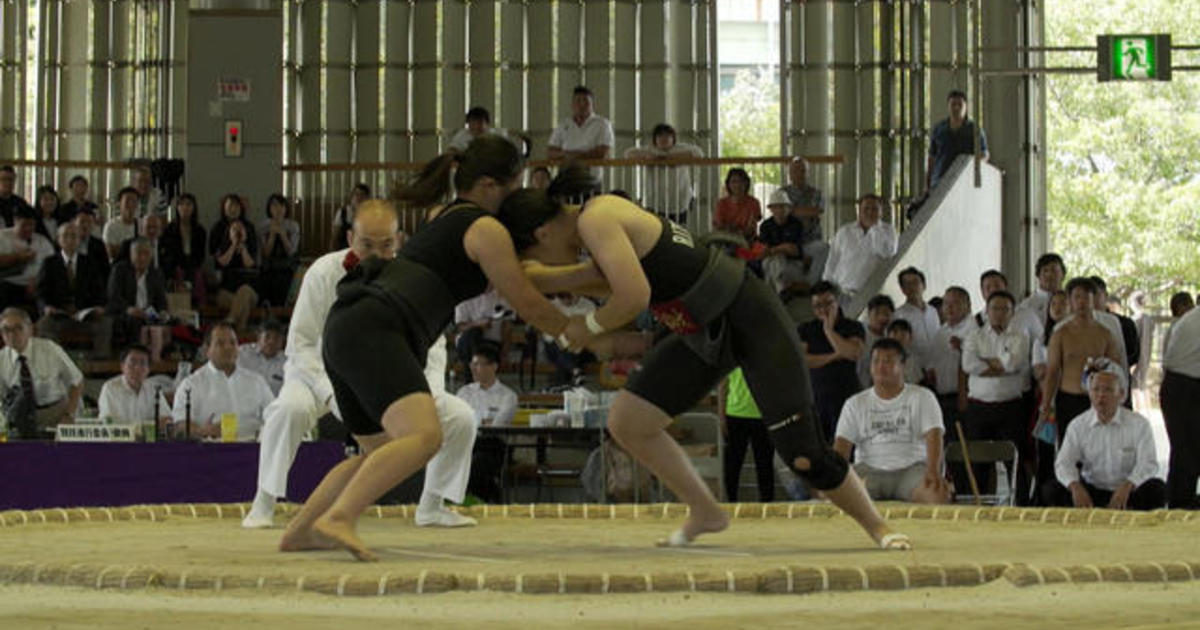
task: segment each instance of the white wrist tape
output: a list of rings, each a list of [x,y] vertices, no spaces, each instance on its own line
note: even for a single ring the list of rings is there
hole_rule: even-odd
[[[596,319],[595,310],[586,315],[585,322],[587,329],[594,335],[600,335],[607,331],[602,325],[600,325]]]

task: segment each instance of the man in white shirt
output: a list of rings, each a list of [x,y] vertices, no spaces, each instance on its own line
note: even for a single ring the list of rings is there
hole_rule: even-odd
[[[102,387],[99,398],[99,418],[106,421],[111,420],[117,423],[136,424],[155,422],[157,426],[165,427],[170,420],[171,407],[162,393],[145,384],[150,368],[150,350],[146,346],[136,344],[128,346],[123,352],[121,359],[121,374],[106,381]]]
[[[895,255],[898,247],[898,237],[894,227],[880,219],[883,206],[882,198],[877,195],[869,194],[859,199],[857,206],[857,221],[840,228],[834,237],[824,269],[823,278],[835,284],[846,302],[851,299],[865,284],[879,264]]]
[[[933,373],[932,381],[943,415],[944,424],[950,425],[959,420],[967,405],[967,392],[966,375],[961,372],[963,339],[978,328],[970,316],[970,294],[960,286],[951,286],[944,292],[942,309],[947,321],[935,331],[929,352],[928,367]]]
[[[0,275],[3,279],[0,283],[0,304],[11,306],[19,305],[31,312],[35,309],[35,291],[37,279],[45,259],[54,256],[55,246],[50,240],[36,232],[36,215],[33,209],[26,207],[19,207],[14,213],[14,227],[0,231]]]
[[[1170,454],[1168,480],[1168,495],[1171,508],[1200,508],[1200,498],[1196,494],[1197,480],[1200,475],[1200,308],[1191,308],[1173,324],[1166,342],[1162,362],[1164,376],[1160,391],[1160,402],[1170,443]]]
[[[83,375],[59,345],[50,340],[34,337],[31,319],[26,311],[15,307],[9,307],[0,312],[0,330],[5,346],[0,352],[0,399],[14,390],[28,400],[33,400],[35,426],[29,426],[25,420],[9,417],[10,430],[16,430],[24,439],[35,439],[58,424],[72,422],[82,393]]]
[[[547,156],[551,159],[573,158],[580,159],[601,159],[607,157],[615,143],[615,137],[610,121],[594,113],[594,95],[588,87],[581,85],[574,88],[571,105],[572,115],[553,131],[548,141]]]
[[[399,222],[394,206],[370,199],[360,204],[349,237],[351,248],[330,253],[315,260],[304,275],[288,330],[284,383],[276,400],[267,408],[261,438],[257,490],[250,512],[243,521],[243,528],[271,527],[277,498],[286,497],[288,474],[304,436],[310,432],[324,413],[340,416],[322,357],[321,340],[327,314],[335,301],[337,283],[362,259],[373,256],[393,258],[399,245]],[[428,352],[425,371],[442,429],[442,447],[426,466],[425,484],[416,515],[417,526],[474,526],[475,520],[444,508],[444,501],[461,502],[465,495],[476,431],[474,415],[468,404],[445,392],[446,351],[444,341],[438,340]],[[282,548],[298,548],[322,542],[285,537]]]
[[[681,225],[688,225],[688,214],[695,198],[691,178],[692,166],[647,165],[643,167],[646,177],[642,202],[643,206]],[[704,157],[700,148],[692,144],[678,142],[675,129],[670,124],[660,123],[652,129],[652,143],[648,146],[632,147],[625,152],[625,158],[647,160],[662,160]]]
[[[485,426],[511,426],[519,400],[516,393],[497,379],[497,373],[499,365],[499,352],[495,346],[484,343],[477,347],[471,360],[470,367],[474,381],[458,389],[457,396],[467,402],[473,410],[478,424]]]
[[[490,113],[485,107],[473,107],[466,113],[465,120],[466,126],[458,130],[447,144],[447,150],[462,153],[474,139],[488,134],[492,134],[507,138],[505,130],[491,127],[491,118]]]
[[[934,335],[941,325],[937,309],[928,305],[924,297],[926,286],[925,274],[915,267],[908,267],[898,273],[898,281],[906,300],[895,312],[893,319],[900,319],[908,321],[912,329],[914,350],[921,360],[923,365],[928,365]]]
[[[263,423],[263,411],[271,403],[273,396],[266,382],[259,374],[237,367],[238,344],[235,329],[231,323],[222,321],[213,325],[206,334],[204,349],[208,360],[206,364],[186,378],[176,389],[172,414],[176,435],[189,431],[184,425],[190,417],[190,436],[222,438],[222,414],[235,414],[237,418],[237,440],[242,441],[254,441]]]
[[[138,224],[139,194],[133,187],[127,187],[120,190],[117,195],[118,215],[105,222],[103,230],[103,240],[107,248],[109,259],[118,260],[122,244],[126,241],[138,236]]]
[[[944,429],[940,410],[933,394],[927,388],[906,384],[903,379],[906,352],[899,342],[889,339],[877,341],[871,350],[872,388],[856,394],[845,403],[837,425],[834,449],[847,460],[854,448],[854,469],[863,480],[872,499],[910,501],[916,503],[946,503],[949,498],[949,489],[942,474],[942,444]]]
[[[166,212],[168,205],[167,199],[163,192],[153,185],[151,168],[145,165],[139,165],[133,169],[131,174],[130,187],[138,194],[138,216],[145,216],[149,214],[157,214]]]
[[[1146,418],[1120,405],[1127,393],[1127,377],[1123,368],[1110,360],[1102,359],[1090,366],[1093,370],[1088,380],[1088,391],[1092,407],[1071,422],[1055,462],[1056,480],[1043,485],[1043,497],[1047,505],[1073,506],[1080,508],[1105,507],[1109,509],[1153,510],[1163,507],[1166,501],[1166,484],[1158,477],[1158,464],[1152,428]]]
[[[1007,291],[999,290],[991,293],[986,306],[988,324],[975,329],[964,338],[962,350],[962,369],[967,375],[967,404],[964,426],[966,437],[973,440],[1009,440],[1020,450],[1022,461],[1032,461],[1028,452],[1029,432],[1027,426],[1030,410],[1023,395],[1030,378],[1030,341],[1026,333],[1012,325],[1016,299]],[[989,488],[994,474],[994,466],[974,466],[975,475],[982,487]],[[1023,469],[1017,471],[1017,487],[1021,491],[1016,499],[1019,506],[1027,502],[1028,478]],[[963,478],[956,478],[956,485],[964,489]]]
[[[463,364],[469,364],[475,347],[485,340],[501,344],[504,338],[506,321],[512,318],[512,310],[494,288],[489,287],[484,293],[460,303],[455,307],[454,320],[456,337],[454,341],[457,360]]]
[[[284,383],[286,355],[284,348],[286,337],[286,328],[279,320],[267,319],[260,327],[256,342],[241,345],[238,350],[238,368],[248,369],[261,375],[277,397]]]
[[[1062,289],[1065,276],[1065,265],[1060,255],[1051,252],[1040,256],[1035,266],[1037,285],[1033,293],[1018,305],[1017,313],[1026,312],[1038,325],[1040,330],[1044,332],[1044,326],[1047,319],[1047,312],[1050,298],[1053,294]]]
[[[864,326],[865,336],[863,346],[865,350],[860,357],[857,368],[860,383],[863,389],[870,388],[872,384],[870,373],[870,353],[869,349],[873,347],[875,342],[887,336],[886,329],[895,310],[894,302],[889,296],[881,294],[873,297],[868,301],[866,322]]]

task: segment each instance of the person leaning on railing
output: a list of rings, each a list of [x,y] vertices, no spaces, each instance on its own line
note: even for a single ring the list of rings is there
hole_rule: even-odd
[[[681,225],[687,225],[689,212],[694,202],[694,194],[691,181],[690,167],[684,166],[671,167],[648,165],[646,188],[647,208]],[[652,143],[648,146],[639,146],[628,149],[625,153],[625,158],[648,160],[661,160],[677,158],[703,158],[703,152],[695,145],[678,142],[675,129],[670,124],[660,123],[652,130]]]

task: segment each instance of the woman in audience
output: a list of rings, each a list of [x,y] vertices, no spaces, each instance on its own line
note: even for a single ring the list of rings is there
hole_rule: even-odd
[[[893,532],[872,504],[859,477],[829,445],[811,411],[814,405],[803,348],[792,320],[772,290],[738,260],[713,249],[696,249],[688,231],[616,195],[596,195],[600,185],[586,168],[569,167],[560,172],[547,191],[521,190],[505,199],[498,214],[526,261],[527,274],[554,274],[554,264],[574,266],[585,248],[612,290],[606,304],[583,319],[572,318],[563,335],[571,348],[605,344],[604,333],[625,327],[648,308],[675,333],[655,345],[611,406],[607,427],[615,440],[691,507],[687,520],[664,544],[686,546],[701,534],[725,530],[730,520],[667,430],[672,418],[694,407],[733,367],[741,367],[764,418],[771,418],[770,433],[776,449],[789,467],[853,517],[881,549],[909,549],[908,537]]]
[[[58,214],[60,206],[60,199],[54,188],[49,185],[43,185],[37,189],[36,198],[38,219],[35,230],[47,238],[53,243],[57,243]]]
[[[298,223],[290,218],[291,206],[287,199],[280,194],[272,194],[267,201],[267,217],[258,225],[261,241],[261,271],[258,288],[261,298],[272,305],[285,305],[298,262],[297,258],[300,238],[300,228]]]
[[[207,250],[207,234],[197,217],[197,200],[191,193],[183,193],[175,201],[175,217],[166,228],[162,238],[166,255],[161,263],[167,281],[178,286],[184,283],[191,283],[193,299],[198,304],[203,304],[206,294],[203,273],[203,266]]]
[[[359,204],[371,197],[371,189],[367,184],[359,182],[352,189],[347,204],[337,211],[333,220],[333,232],[330,247],[333,252],[349,247],[347,236],[352,227],[356,210]]]
[[[259,272],[258,259],[258,243],[256,233],[245,216],[245,204],[237,194],[227,194],[222,199],[221,206],[223,213],[221,218],[214,224],[210,234],[209,249],[214,259],[214,266],[220,276],[217,303],[219,307],[228,311],[227,318],[234,323],[239,335],[248,333],[247,325],[251,311],[258,301],[258,295],[254,288]]]
[[[87,179],[81,175],[75,175],[69,180],[68,187],[71,198],[60,206],[56,217],[59,224],[71,221],[83,210],[91,210],[95,212],[99,207],[88,198],[89,184]]]
[[[752,241],[757,233],[758,225],[762,218],[762,211],[760,201],[748,193],[753,183],[749,175],[743,168],[731,168],[725,179],[725,190],[727,195],[718,201],[713,221],[714,229],[730,232],[743,236],[748,242]]]

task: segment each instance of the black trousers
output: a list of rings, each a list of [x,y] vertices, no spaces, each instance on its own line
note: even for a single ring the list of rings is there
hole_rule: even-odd
[[[1160,402],[1171,448],[1167,481],[1167,491],[1170,508],[1200,509],[1200,499],[1196,494],[1197,481],[1200,476],[1200,380],[1167,370],[1160,391]]]
[[[769,502],[773,500],[775,479],[773,467],[774,448],[765,421],[761,419],[728,416],[726,424],[728,431],[728,436],[724,453],[724,478],[727,497],[730,502],[738,501],[739,482],[747,448],[751,447],[753,451],[759,496],[761,502]]]
[[[1147,511],[1162,508],[1166,501],[1166,485],[1161,479],[1151,478],[1133,490],[1130,495],[1127,504],[1127,509]],[[1043,502],[1045,506],[1074,507],[1072,493],[1056,479],[1044,484],[1041,489]],[[1098,508],[1106,508],[1114,492],[1098,488],[1081,480],[1081,482],[1091,498],[1093,505]]]
[[[1010,440],[1019,450],[1028,437],[1026,408],[1023,398],[1017,398],[1012,400],[992,403],[970,399],[965,416],[964,432],[969,440]],[[1017,493],[1015,500],[1018,505],[1028,504],[1027,490],[1031,484],[1027,473],[1020,465],[1015,472],[1007,461],[1005,465],[1010,480],[1015,473]],[[991,464],[974,464],[972,470],[982,492],[988,492],[995,484],[995,466]],[[951,470],[957,491],[961,494],[970,488],[969,481],[964,476],[960,482],[960,475],[965,475],[965,469]]]

